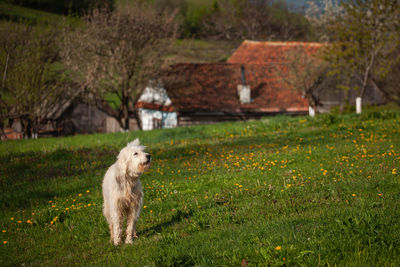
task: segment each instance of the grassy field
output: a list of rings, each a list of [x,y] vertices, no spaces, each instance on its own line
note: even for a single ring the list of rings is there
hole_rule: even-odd
[[[356,266],[400,266],[400,112],[380,111],[354,115],[321,115],[316,118],[279,116],[252,122],[243,122],[144,132],[87,135],[53,139],[25,140],[0,143],[0,266],[45,265],[136,266],[283,266],[308,266],[325,265]],[[138,223],[139,238],[131,245],[110,245],[107,225],[101,213],[101,181],[106,169],[113,163],[118,152],[126,143],[137,137],[141,139],[153,156],[153,168],[142,176],[145,194],[144,208]]]

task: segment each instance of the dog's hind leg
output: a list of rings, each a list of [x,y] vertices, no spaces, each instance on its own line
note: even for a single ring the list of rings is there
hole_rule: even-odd
[[[104,217],[105,217],[109,227],[110,235],[110,240],[112,243],[114,239],[113,230],[113,225],[111,220],[109,207],[107,203],[105,202],[104,201],[103,207],[103,211]]]

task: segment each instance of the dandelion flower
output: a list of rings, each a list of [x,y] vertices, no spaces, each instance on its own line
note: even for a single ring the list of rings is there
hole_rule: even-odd
[[[3,244],[7,244],[9,242],[7,241],[3,241]]]
[[[277,246],[276,248],[275,246],[275,250],[279,250],[277,251],[281,250],[281,246]]]

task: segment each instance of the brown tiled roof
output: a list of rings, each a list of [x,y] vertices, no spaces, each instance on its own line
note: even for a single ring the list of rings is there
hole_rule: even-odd
[[[146,109],[157,110],[165,112],[173,112],[174,110],[174,106],[170,105],[162,105],[154,103],[150,103],[139,101],[135,103],[135,108],[141,108]]]
[[[294,49],[303,48],[308,53],[313,54],[325,45],[321,43],[293,42],[263,42],[251,41],[245,40],[239,47],[232,55],[228,60],[227,63],[252,64],[270,64],[283,63],[285,60],[286,56],[285,56],[288,51],[297,51]]]
[[[227,112],[231,113],[252,112],[270,113],[285,112],[306,112],[308,108],[307,102],[296,92],[286,86],[278,74],[276,69],[269,64],[245,64],[246,82],[250,86],[252,102],[248,104],[241,104],[239,98],[237,91],[237,85],[242,84],[241,77],[241,64],[218,63],[206,64],[188,64],[180,63],[172,66],[170,70],[165,76],[163,80],[166,89],[176,111],[181,112]]]

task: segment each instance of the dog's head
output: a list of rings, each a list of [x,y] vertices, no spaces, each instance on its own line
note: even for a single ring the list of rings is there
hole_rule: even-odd
[[[145,147],[141,145],[139,139],[136,139],[132,142],[128,143],[126,147],[121,150],[118,156],[117,163],[122,174],[134,177],[138,176],[147,170],[150,166],[151,161],[151,157],[149,153],[144,152]]]

